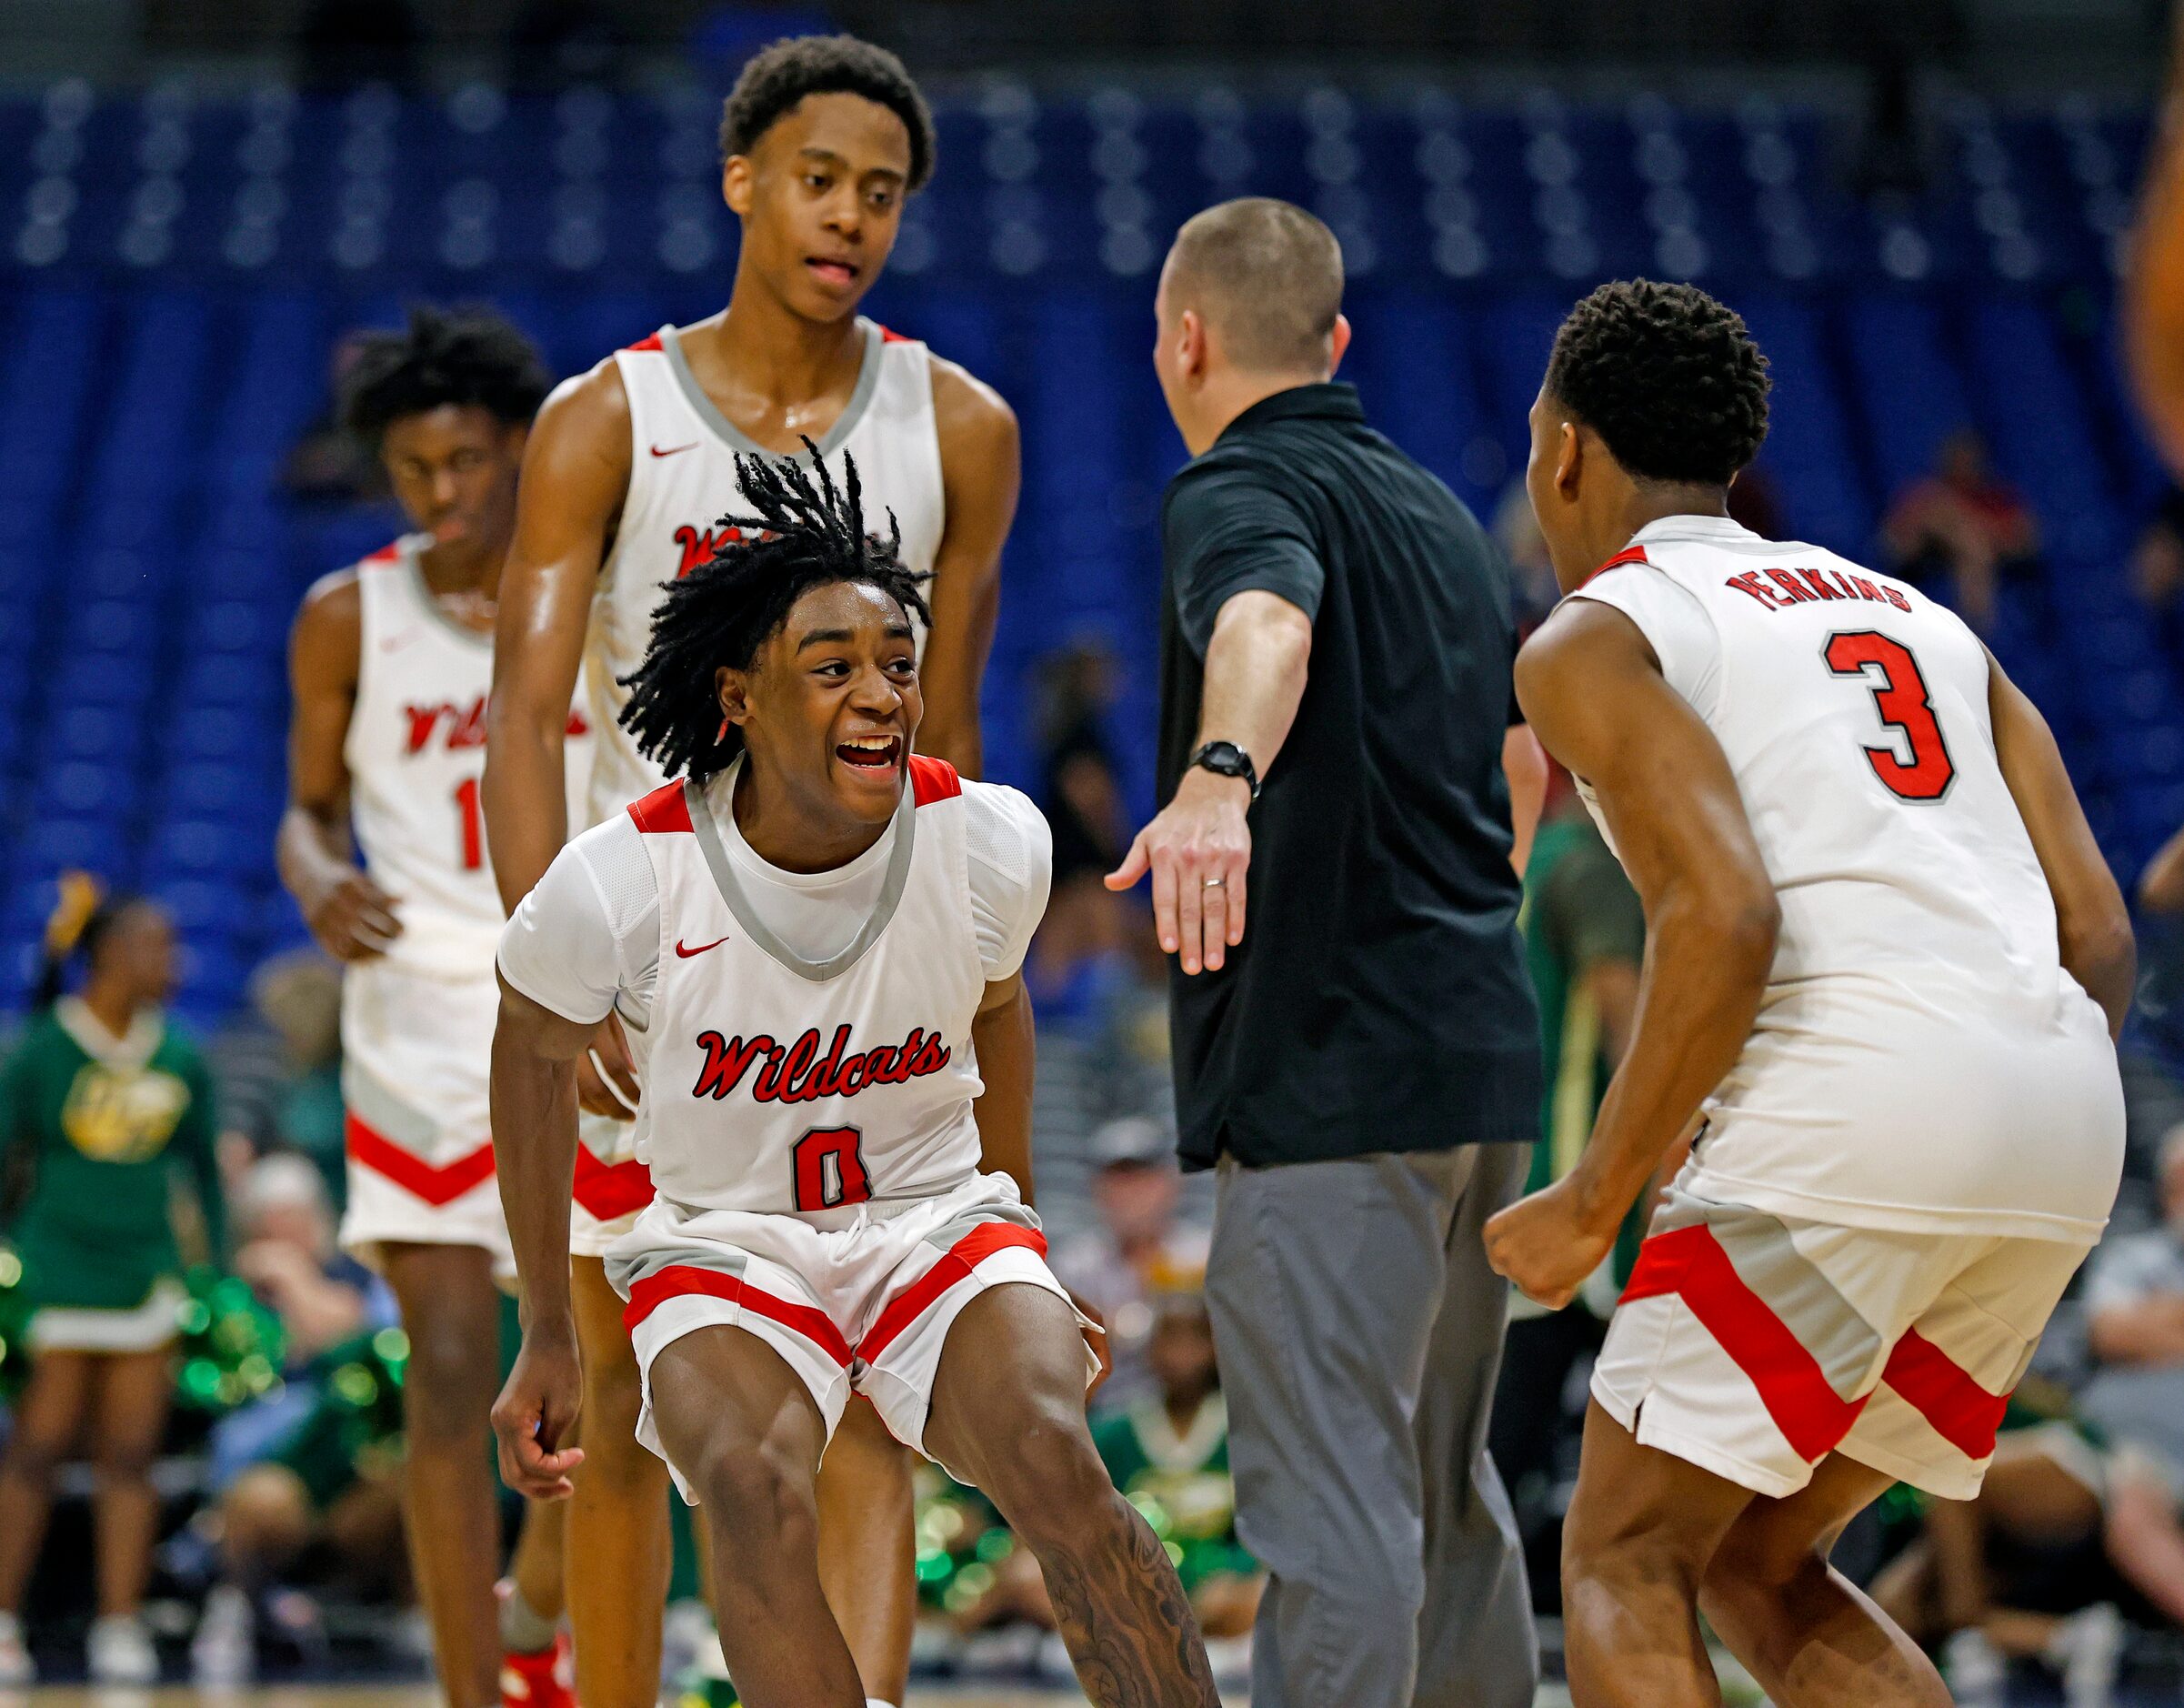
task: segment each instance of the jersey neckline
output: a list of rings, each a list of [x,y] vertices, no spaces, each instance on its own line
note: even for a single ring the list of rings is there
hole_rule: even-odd
[[[865,954],[890,923],[907,887],[915,839],[916,804],[914,791],[906,784],[891,830],[893,842],[879,898],[859,930],[839,953],[818,962],[801,956],[767,926],[751,902],[730,860],[705,789],[692,779],[683,784],[692,828],[716,889],[751,941],[785,969],[813,983],[824,982],[852,968]],[[723,798],[732,805],[733,790],[743,762],[741,755],[721,777]]]
[[[490,651],[494,638],[491,632],[474,629],[456,619],[439,602],[426,580],[421,565],[422,548],[419,542],[430,537],[422,533],[404,536],[396,545],[406,566],[409,584],[427,617],[457,639],[480,649]]]
[[[706,428],[735,452],[809,464],[810,456],[803,451],[788,454],[775,451],[758,443],[732,424],[696,378],[681,344],[681,328],[665,325],[657,334],[661,352],[683,397]],[[857,322],[866,343],[855,389],[833,426],[816,442],[820,457],[830,456],[847,439],[867,410],[878,387],[885,335],[877,324],[860,316]]]

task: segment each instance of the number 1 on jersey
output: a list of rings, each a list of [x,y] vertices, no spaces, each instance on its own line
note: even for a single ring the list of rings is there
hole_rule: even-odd
[[[479,779],[467,777],[456,786],[454,795],[460,821],[462,869],[476,870],[484,864],[484,834]]]
[[[1823,656],[1833,675],[1865,678],[1883,726],[1902,734],[1911,754],[1908,763],[1893,745],[1865,746],[1863,749],[1878,780],[1900,799],[1923,802],[1941,799],[1954,779],[1954,768],[1923,677],[1912,651],[1898,642],[1874,630],[1834,633],[1828,640]]]

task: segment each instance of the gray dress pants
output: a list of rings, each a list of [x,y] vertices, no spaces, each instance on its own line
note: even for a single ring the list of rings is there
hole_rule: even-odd
[[[1506,1314],[1507,1284],[1487,1266],[1481,1236],[1486,1218],[1517,1196],[1529,1156],[1527,1146],[1500,1144],[1254,1169],[1222,1160],[1207,1288],[1230,1422],[1239,1537],[1271,1573],[1254,1636],[1252,1708],[1525,1708],[1538,1683],[1538,1650],[1512,1508],[1485,1446]]]

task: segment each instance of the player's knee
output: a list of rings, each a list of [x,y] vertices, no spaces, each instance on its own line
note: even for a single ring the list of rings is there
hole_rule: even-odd
[[[617,1442],[626,1437],[634,1440],[643,1405],[643,1381],[635,1356],[625,1358],[586,1359],[583,1371],[583,1414],[588,1452],[590,1436],[611,1434]]]
[[[307,1496],[299,1479],[284,1466],[258,1464],[245,1471],[229,1488],[221,1503],[225,1549],[230,1562],[239,1566],[246,1562],[277,1565],[299,1553],[307,1542],[312,1523]]]
[[[755,1570],[765,1570],[763,1562],[784,1547],[816,1547],[816,1516],[810,1475],[788,1452],[766,1442],[755,1443],[735,1432],[716,1431],[709,1437],[688,1474],[720,1532],[763,1545],[733,1550],[737,1558],[749,1558]]]
[[[1762,1523],[1740,1523],[1731,1528],[1705,1566],[1701,1588],[1706,1601],[1733,1604],[1758,1597],[1776,1597],[1828,1571],[1827,1551],[1808,1535],[1777,1533]]]
[[[1604,1534],[1591,1532],[1578,1523],[1565,1528],[1561,1561],[1561,1576],[1568,1616],[1579,1617],[1596,1592],[1638,1580],[1658,1586],[1679,1587],[1688,1598],[1696,1600],[1704,1561],[1698,1549],[1676,1535],[1655,1529]]]
[[[985,1456],[984,1487],[1017,1530],[1036,1545],[1048,1542],[1060,1545],[1109,1534],[1119,1512],[1113,1482],[1091,1442],[1081,1410],[1040,1406],[1006,1430],[997,1430]]]
[[[409,1332],[409,1355],[404,1381],[405,1422],[412,1451],[465,1449],[486,1429],[496,1368],[496,1349],[466,1321],[437,1320],[413,1326]]]

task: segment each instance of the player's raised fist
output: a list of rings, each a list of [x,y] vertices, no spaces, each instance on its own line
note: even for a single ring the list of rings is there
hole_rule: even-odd
[[[1608,1255],[1615,1237],[1612,1224],[1605,1234],[1591,1228],[1580,1214],[1577,1195],[1566,1180],[1523,1199],[1490,1218],[1485,1228],[1485,1243],[1490,1264],[1531,1300],[1552,1310],[1568,1303],[1584,1281]]]

